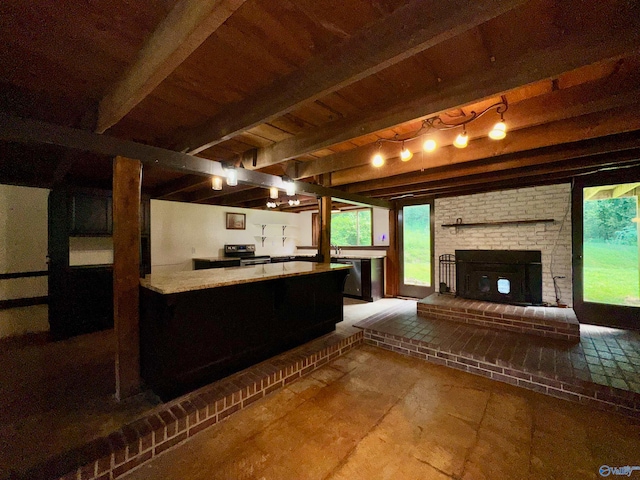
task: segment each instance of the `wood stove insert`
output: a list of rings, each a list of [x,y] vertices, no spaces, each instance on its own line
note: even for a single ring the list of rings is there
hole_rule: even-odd
[[[542,276],[541,251],[515,250],[456,250],[456,287],[457,295],[463,298],[518,305],[542,305]]]

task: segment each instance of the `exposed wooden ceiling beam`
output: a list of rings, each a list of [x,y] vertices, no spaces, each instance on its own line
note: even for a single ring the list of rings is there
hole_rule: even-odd
[[[77,150],[88,151],[111,157],[120,156],[139,160],[145,164],[191,174],[227,176],[223,165],[219,162],[173,151],[85,131],[0,113],[0,140],[27,144],[54,145]],[[363,196],[300,181],[294,181],[297,192],[317,196],[335,197],[350,203],[375,206],[390,209],[392,204],[384,200],[367,198]],[[239,183],[265,188],[274,187],[284,191],[287,186],[281,177],[244,169],[238,167],[237,174]]]
[[[550,48],[529,51],[519,58],[499,59],[489,68],[479,72],[474,72],[442,86],[438,90],[418,93],[392,105],[385,105],[359,116],[337,120],[308,133],[298,135],[258,150],[256,168],[261,168],[322,149],[358,137],[387,129],[420,118],[424,118],[507,92],[521,86],[556,77],[561,74],[596,62],[624,57],[640,50],[640,29],[629,29],[619,32],[620,36],[604,38],[591,32],[578,36],[564,36]]]
[[[471,141],[464,151],[451,145],[439,148],[435,155],[417,154],[411,161],[403,162],[398,158],[387,160],[384,166],[378,168],[368,165],[336,172],[331,175],[331,185],[335,186],[386,178],[441,166],[450,166],[483,158],[488,158],[540,148],[621,133],[640,129],[640,118],[637,114],[638,104],[615,109],[608,110],[561,121],[553,122],[511,132],[504,140],[494,141],[485,137]]]
[[[555,91],[510,105],[505,117],[510,135],[515,130],[620,107],[637,102],[640,97],[640,79],[636,76],[631,81],[617,82],[608,77],[596,82],[581,85],[572,88]],[[370,164],[372,155],[379,150],[375,144],[338,153],[307,162],[296,163],[296,178],[304,178]],[[488,115],[472,123],[469,129],[472,136],[486,133],[497,119]],[[461,162],[481,158],[487,152],[469,148],[464,150],[458,150],[456,156]],[[380,151],[384,158],[393,158],[397,156],[399,146],[396,144],[382,143]],[[435,132],[439,145],[451,144],[458,131]],[[407,148],[415,152],[421,152],[423,139],[419,138],[406,144]],[[437,157],[436,151],[432,156]]]
[[[214,32],[243,4],[245,0],[180,0],[150,36],[138,54],[134,63],[124,75],[99,102],[96,132],[102,133],[119,121],[167,77],[197,48]]]
[[[239,102],[197,128],[186,133],[186,137],[178,141],[178,150],[197,153],[258,125],[283,115],[305,102],[312,101],[373,74],[470,29],[523,4],[526,0],[450,0],[446,2],[431,2],[427,8],[422,0],[412,0],[406,5],[399,8],[391,14],[372,24],[317,57],[311,59],[301,68],[293,72],[274,85],[270,86]]]
[[[196,175],[186,175],[173,180],[172,180],[156,187],[152,192],[152,197],[156,199],[162,199],[183,191],[184,190],[209,183],[210,178]]]
[[[207,200],[205,203],[214,205],[233,206],[238,206],[247,202],[258,200],[262,200],[266,202],[266,198],[268,197],[268,190],[257,188],[252,188],[252,189],[239,192],[228,193],[227,195],[215,197]]]
[[[346,190],[370,195],[386,197],[414,193],[423,189],[426,184],[434,188],[448,182],[458,182],[462,178],[484,175],[488,176],[497,175],[504,171],[540,168],[550,164],[560,165],[565,162],[599,158],[600,165],[621,158],[634,158],[640,150],[640,131],[577,142],[567,145],[549,147],[471,162],[433,168],[417,173],[408,174],[350,185]]]
[[[401,189],[402,195],[412,198],[428,196],[439,197],[465,193],[473,193],[495,189],[497,185],[501,188],[519,188],[526,185],[558,183],[579,176],[605,170],[635,167],[640,167],[638,157],[640,150],[636,149],[627,151],[612,155],[599,155],[550,164],[529,166],[515,169],[507,169],[491,173],[481,173],[465,176],[453,177],[443,180],[411,185]],[[389,198],[400,196],[401,192],[394,189],[369,192],[378,196]]]
[[[208,201],[212,199],[218,199],[225,196],[231,195],[250,190],[256,190],[252,185],[240,185],[233,187],[223,185],[223,190],[217,191],[212,189],[211,187],[207,188],[203,188],[199,190],[185,194],[182,198],[185,201],[195,203],[209,203]]]

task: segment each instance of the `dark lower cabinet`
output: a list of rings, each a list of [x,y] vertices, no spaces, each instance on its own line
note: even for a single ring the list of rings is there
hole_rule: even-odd
[[[164,295],[141,287],[140,338],[141,374],[146,383],[164,399],[169,399],[226,376],[333,330],[336,323],[342,321],[342,286],[347,270],[338,270],[329,272],[275,279],[195,291]]]
[[[56,287],[61,289],[60,293],[49,298],[49,319],[51,335],[57,340],[63,339],[78,335],[106,329],[113,328],[113,270],[111,266],[98,267],[92,266],[90,267],[70,267],[63,272],[60,278],[52,279],[50,274],[50,281],[57,283]]]

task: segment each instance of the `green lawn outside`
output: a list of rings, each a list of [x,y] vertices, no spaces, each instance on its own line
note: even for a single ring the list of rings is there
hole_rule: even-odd
[[[431,278],[431,265],[429,261],[428,263],[413,263],[409,264],[405,263],[404,278],[404,283],[408,285],[431,286],[430,276]]]
[[[640,305],[639,269],[638,264],[638,245],[623,245],[610,243],[584,242],[584,300],[590,302],[623,305]]]
[[[431,263],[430,242],[429,235],[424,233],[423,231],[405,230],[404,235],[404,283],[410,285],[431,286]]]

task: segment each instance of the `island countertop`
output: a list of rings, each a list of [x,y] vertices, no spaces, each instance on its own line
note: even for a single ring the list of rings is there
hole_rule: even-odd
[[[342,264],[332,264],[301,262],[295,262],[264,264],[252,266],[234,267],[175,272],[160,274],[151,274],[140,280],[140,286],[161,294],[171,294],[247,283],[258,282],[273,279],[320,273],[350,268],[350,265]]]

